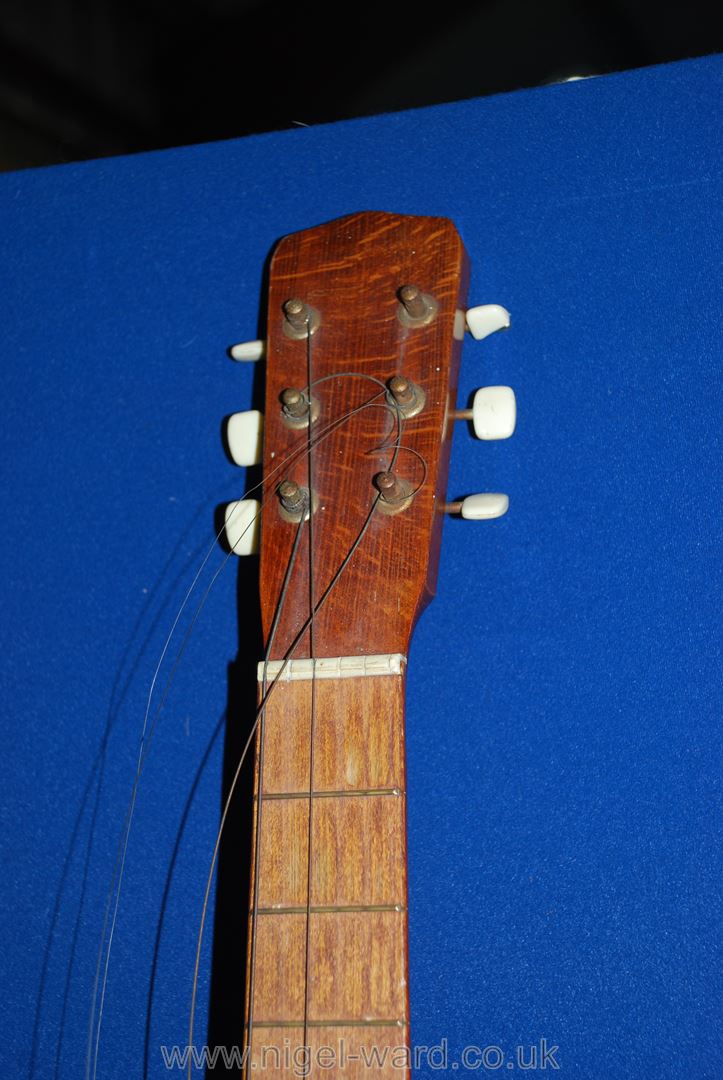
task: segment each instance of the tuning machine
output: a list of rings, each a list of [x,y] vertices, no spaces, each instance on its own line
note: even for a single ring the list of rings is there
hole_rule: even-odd
[[[262,453],[263,425],[263,414],[257,410],[248,410],[232,414],[228,419],[226,425],[226,434],[229,452],[235,464],[244,467],[260,464]],[[224,524],[226,539],[232,552],[240,556],[256,554],[258,550],[260,511],[260,503],[252,498],[231,502],[226,506]]]
[[[488,304],[471,307],[464,314],[464,326],[476,340],[481,340],[495,332],[510,328],[511,318],[509,311],[499,304]]]
[[[517,411],[515,393],[509,386],[498,385],[479,388],[474,394],[471,408],[453,411],[452,418],[471,421],[475,435],[479,440],[492,441],[508,439],[515,432]],[[459,312],[457,337],[462,338],[465,328],[477,340],[481,340],[498,331],[508,329],[511,322],[510,312],[501,305],[487,304],[469,308],[465,313]],[[446,513],[457,515],[467,520],[491,520],[505,515],[509,506],[509,497],[502,493],[488,492],[468,496],[461,500],[445,504],[442,508]]]
[[[226,425],[226,435],[229,452],[235,464],[244,467],[258,465],[262,459],[263,425],[264,416],[259,410],[248,410],[232,414],[228,419]]]
[[[229,356],[234,360],[240,362],[255,362],[265,358],[266,342],[263,340],[255,340],[238,343],[230,347],[229,352]]]
[[[485,441],[494,441],[507,439],[513,434],[516,426],[516,398],[513,390],[508,386],[490,386],[480,388],[475,392],[471,409],[455,410],[452,414],[454,419],[471,421],[475,435],[479,439]]]
[[[241,556],[256,554],[258,550],[258,544],[261,507],[259,501],[252,499],[245,499],[231,502],[226,506],[224,525],[226,538],[231,551],[235,554]]]
[[[504,516],[509,508],[509,498],[506,494],[489,492],[470,495],[460,500],[444,504],[442,508],[445,513],[461,517],[467,520],[490,520]]]

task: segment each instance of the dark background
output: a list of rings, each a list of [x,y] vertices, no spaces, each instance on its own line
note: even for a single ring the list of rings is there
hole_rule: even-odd
[[[10,169],[231,137],[489,94],[582,75],[597,74],[720,51],[723,39],[713,5],[694,1],[669,7],[646,0],[464,0],[429,13],[408,3],[320,6],[265,3],[254,0],[192,0],[183,4],[162,0],[5,0],[0,13],[0,168]]]

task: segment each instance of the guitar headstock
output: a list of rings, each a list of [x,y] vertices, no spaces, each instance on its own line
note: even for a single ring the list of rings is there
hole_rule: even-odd
[[[270,658],[282,659],[293,648],[294,658],[405,653],[415,621],[435,589],[453,421],[461,343],[464,335],[469,263],[459,234],[449,220],[365,211],[283,238],[273,254],[269,283],[260,580],[263,633],[267,642],[276,619]],[[474,424],[509,422],[510,400],[475,402]],[[488,307],[484,318],[504,321],[505,309]],[[254,442],[253,424],[235,437],[246,445]],[[313,608],[313,646],[306,626]],[[465,516],[497,516],[489,502],[485,512]]]

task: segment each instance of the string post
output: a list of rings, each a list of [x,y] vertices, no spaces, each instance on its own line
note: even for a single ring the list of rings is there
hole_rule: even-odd
[[[306,392],[294,387],[289,387],[282,391],[280,398],[284,423],[289,427],[300,429],[308,426],[310,421],[316,420],[318,415],[318,403],[309,397]]]
[[[284,413],[288,416],[298,419],[307,415],[309,411],[309,402],[304,393],[296,388],[286,388],[281,395],[281,401]]]
[[[387,400],[389,404],[396,408],[405,419],[415,416],[422,411],[426,403],[426,394],[422,388],[403,375],[396,375],[387,382]]]
[[[414,398],[414,386],[403,376],[394,376],[389,383],[389,389],[391,394],[400,405],[405,405],[410,403]]]
[[[298,510],[306,499],[303,490],[296,482],[289,480],[283,480],[279,486],[278,493],[284,508],[288,510]]]
[[[292,327],[296,330],[303,330],[307,328],[309,320],[309,316],[306,305],[298,298],[286,300],[283,306],[284,315]]]
[[[292,480],[286,479],[279,484],[277,490],[280,506],[280,513],[285,520],[296,523],[308,518],[309,498],[309,493],[307,488],[301,486]]]
[[[409,483],[397,474],[392,472],[381,472],[374,479],[374,483],[379,493],[379,508],[383,513],[396,514],[408,508],[414,499]]]
[[[418,327],[430,324],[437,315],[438,307],[437,303],[432,296],[423,292],[416,284],[406,284],[399,289],[397,295],[399,300],[398,317],[402,324],[409,327]]]
[[[321,324],[320,314],[315,308],[298,298],[290,298],[283,303],[282,308],[284,319],[283,330],[287,336],[297,340],[305,339],[314,334]]]

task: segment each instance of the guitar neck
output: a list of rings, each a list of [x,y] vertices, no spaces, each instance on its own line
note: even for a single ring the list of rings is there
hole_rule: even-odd
[[[398,1080],[409,1073],[406,832],[404,757],[404,657],[414,624],[435,588],[468,274],[466,253],[451,221],[372,212],[357,213],[281,240],[270,265],[262,503],[239,503],[250,522],[262,516],[260,574],[262,622],[268,663],[261,671],[256,776],[256,821],[246,995],[247,1075],[293,1076],[294,1055],[309,1053],[311,1074]],[[247,460],[248,446],[239,444],[239,460]]]
[[[352,659],[350,671],[387,669],[387,674],[338,674],[338,665],[329,664],[312,678],[310,661],[291,661],[268,697],[258,734],[256,779],[257,845],[250,905],[258,917],[250,922],[246,1028],[250,1035],[251,1057],[265,1077],[290,1076],[293,1060],[285,1070],[283,1053],[306,1045],[313,1061],[319,1046],[351,1058],[342,1075],[388,1078],[408,1075],[398,1067],[408,1028],[406,828],[404,742],[404,676],[401,658]],[[370,1069],[364,1065],[364,1054],[376,1052],[387,1060]]]

